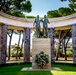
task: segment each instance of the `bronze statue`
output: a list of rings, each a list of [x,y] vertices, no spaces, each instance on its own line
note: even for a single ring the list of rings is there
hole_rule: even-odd
[[[33,26],[35,25],[35,28],[36,28],[36,36],[38,38],[40,37],[40,20],[39,20],[39,15],[37,15],[37,18],[36,17]],[[36,25],[35,25],[36,24]]]
[[[50,23],[48,19],[47,20],[46,15],[44,15],[43,24],[43,37],[48,37],[48,27],[47,23]]]

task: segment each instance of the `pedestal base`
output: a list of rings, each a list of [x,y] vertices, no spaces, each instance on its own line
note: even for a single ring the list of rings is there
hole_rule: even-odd
[[[50,39],[48,38],[35,38],[37,39],[33,39],[33,45],[32,58],[32,69],[41,69],[35,62],[35,58],[36,54],[40,53],[42,50],[45,54],[49,55],[49,63],[45,65],[42,69],[47,69],[45,70],[49,69],[47,70],[51,69],[51,60],[50,62],[51,57],[50,46]]]

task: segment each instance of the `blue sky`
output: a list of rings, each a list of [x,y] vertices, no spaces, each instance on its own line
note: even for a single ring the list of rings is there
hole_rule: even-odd
[[[50,10],[55,10],[59,8],[60,7],[68,7],[68,3],[70,3],[68,1],[62,2],[59,0],[30,0],[32,5],[32,12],[28,14],[28,13],[25,15],[35,15],[33,16],[40,15],[41,17],[43,16],[48,13],[46,12]]]

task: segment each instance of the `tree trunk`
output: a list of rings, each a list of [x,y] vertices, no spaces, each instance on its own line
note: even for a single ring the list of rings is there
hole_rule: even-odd
[[[56,56],[56,60],[58,60],[60,49],[61,42],[59,38],[59,40],[58,51],[57,50]]]
[[[63,56],[62,56],[64,59],[64,38],[62,41],[62,52]]]
[[[65,60],[67,60],[66,50],[65,41],[65,37],[64,40],[64,50]]]
[[[56,60],[58,60],[60,48],[61,42],[61,35],[62,31],[60,31],[59,38],[58,50],[56,54]]]
[[[19,47],[21,36],[21,31],[19,31],[20,35],[19,36],[18,45]],[[18,60],[18,49],[16,55],[16,60]]]
[[[11,47],[12,38],[13,32],[15,30],[11,30],[11,33],[9,43],[8,54],[8,60],[10,60],[10,59]]]
[[[24,40],[23,39],[25,38],[22,39],[21,50],[19,54],[19,60],[20,58],[21,53],[22,55],[22,51]]]
[[[66,43],[64,48],[65,52],[65,60],[67,60],[66,50],[68,43],[70,39],[70,37],[69,37]]]

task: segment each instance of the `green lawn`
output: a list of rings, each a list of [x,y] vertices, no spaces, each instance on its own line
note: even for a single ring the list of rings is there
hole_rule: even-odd
[[[58,67],[62,69],[61,71],[52,70],[50,71],[23,71],[22,73],[21,69],[24,67],[31,67],[31,65],[13,65],[15,66],[11,66],[1,67],[0,70],[0,75],[76,75],[76,67],[74,66],[69,66],[65,65],[67,66],[63,65],[52,65],[52,67]]]

